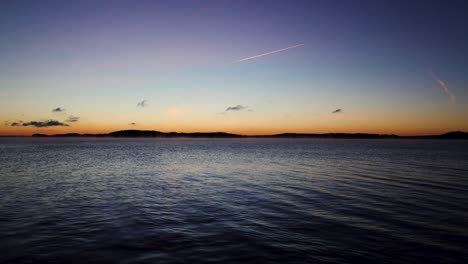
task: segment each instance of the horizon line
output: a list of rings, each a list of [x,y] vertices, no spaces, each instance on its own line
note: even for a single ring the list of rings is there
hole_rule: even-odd
[[[298,135],[308,136],[339,135],[367,135],[371,136],[392,137],[422,137],[441,136],[447,134],[455,133],[459,133],[468,134],[468,132],[460,131],[449,131],[444,133],[436,134],[424,134],[403,136],[401,135],[389,133],[379,133],[357,132],[337,132],[315,133],[308,133],[286,132],[270,134],[239,134],[220,131],[202,132],[178,132],[172,131],[168,132],[164,132],[156,130],[149,130],[127,129],[122,130],[118,130],[105,133],[78,133],[74,132],[66,133],[52,134],[34,133],[30,135],[0,135],[0,137],[29,137],[42,136],[46,137],[63,136],[67,136],[76,135],[77,137],[82,136],[96,137],[110,135],[113,133],[134,131],[132,132],[152,132],[164,134],[177,134],[181,135],[192,134],[221,134],[240,137],[269,137],[291,135],[291,136]]]

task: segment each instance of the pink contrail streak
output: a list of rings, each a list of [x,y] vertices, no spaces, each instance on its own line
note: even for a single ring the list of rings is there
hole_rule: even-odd
[[[236,63],[239,62],[241,62],[257,58],[269,55],[280,52],[290,49],[302,46],[305,44],[299,44],[297,45],[296,45],[288,47],[281,49],[276,50],[261,54],[252,56],[250,57],[244,58],[236,61]]]
[[[452,103],[455,102],[455,96],[448,88],[445,83],[441,80],[432,72],[431,71],[432,77],[433,77],[435,81],[437,81],[444,90],[446,94],[447,93],[450,97],[450,99]]]

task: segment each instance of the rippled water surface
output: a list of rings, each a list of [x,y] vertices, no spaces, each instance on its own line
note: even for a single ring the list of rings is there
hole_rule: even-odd
[[[387,140],[251,139],[117,139],[3,138],[0,142],[0,262],[7,263],[311,263],[468,263],[468,141]]]

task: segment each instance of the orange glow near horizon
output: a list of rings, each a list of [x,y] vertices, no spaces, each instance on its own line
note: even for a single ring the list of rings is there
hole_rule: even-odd
[[[286,133],[309,133],[313,134],[330,133],[359,133],[382,134],[394,134],[402,136],[433,135],[441,134],[453,131],[468,131],[468,126],[455,126],[448,124],[440,123],[437,125],[433,125],[421,123],[413,126],[406,126],[403,124],[409,122],[400,122],[403,128],[389,124],[382,126],[375,125],[362,121],[353,126],[350,125],[346,126],[342,124],[333,126],[329,126],[322,124],[318,124],[313,128],[309,125],[302,125],[279,127],[275,127],[267,124],[255,127],[249,126],[243,128],[231,126],[222,127],[206,126],[201,127],[187,126],[161,126],[157,127],[147,126],[142,126],[120,125],[110,124],[106,126],[87,125],[64,127],[47,127],[43,128],[29,127],[0,127],[0,136],[30,136],[36,133],[49,135],[70,133],[89,134],[103,134],[121,130],[154,130],[164,132],[182,132],[186,133],[195,132],[224,132],[243,135],[268,135]]]
[[[381,109],[381,111],[367,114],[365,109],[345,109],[342,113],[334,114],[330,112],[313,115],[306,113],[314,110],[298,110],[297,114],[285,115],[276,115],[266,110],[251,111],[245,110],[220,114],[204,115],[199,108],[181,107],[169,107],[156,112],[144,109],[137,109],[139,118],[132,121],[132,114],[123,115],[116,117],[109,109],[107,113],[84,113],[77,122],[65,123],[68,114],[61,115],[51,114],[46,112],[31,116],[24,116],[20,119],[27,123],[31,120],[45,121],[39,116],[54,116],[68,126],[37,127],[31,126],[11,126],[12,120],[20,120],[19,118],[6,120],[0,120],[0,136],[29,136],[36,133],[51,135],[68,133],[93,134],[108,133],[121,130],[154,130],[164,132],[224,132],[245,135],[267,135],[285,133],[360,133],[383,134],[394,134],[405,136],[442,134],[453,131],[468,131],[468,123],[464,114],[468,106],[460,105],[455,105],[446,112],[440,112],[440,105],[427,105],[422,107],[423,111],[410,111],[403,107],[393,110]]]

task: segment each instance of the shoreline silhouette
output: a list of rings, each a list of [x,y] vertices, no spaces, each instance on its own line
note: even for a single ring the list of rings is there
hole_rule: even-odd
[[[195,132],[191,133],[175,132],[163,132],[151,130],[121,130],[108,133],[96,134],[88,134],[70,133],[49,135],[37,133],[34,134],[30,137],[91,137],[130,138],[213,138],[324,138],[375,139],[468,139],[468,132],[455,131],[437,135],[405,136],[401,136],[393,134],[382,134],[360,133],[285,133],[269,135],[244,135],[222,132]],[[20,136],[1,136],[4,137],[22,137]]]

